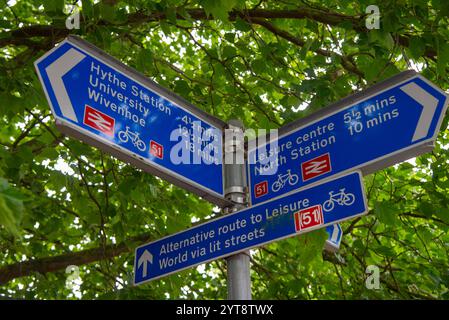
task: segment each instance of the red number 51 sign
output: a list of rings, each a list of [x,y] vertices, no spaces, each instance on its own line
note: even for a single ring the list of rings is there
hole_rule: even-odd
[[[299,211],[294,213],[295,227],[296,232],[310,228],[316,226],[322,225],[324,221],[323,218],[323,214],[321,205],[316,205]]]

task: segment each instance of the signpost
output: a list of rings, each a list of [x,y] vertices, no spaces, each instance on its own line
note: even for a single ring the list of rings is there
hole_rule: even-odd
[[[338,251],[338,250],[340,246],[343,234],[342,228],[341,228],[340,224],[336,224],[330,225],[326,227],[326,233],[327,231],[329,237],[328,238],[325,243],[325,249],[329,251],[334,252]]]
[[[263,163],[264,153],[268,145],[264,145],[248,151],[248,172],[250,191],[250,199],[252,204],[260,203],[315,182],[324,178],[360,168],[364,175],[428,151],[432,149],[448,104],[448,97],[443,91],[417,73],[408,71],[400,74],[367,90],[344,99],[316,113],[280,128],[277,151],[271,161]]]
[[[280,197],[269,202],[236,212],[207,222],[181,232],[141,246],[136,249],[134,273],[135,277],[134,284],[141,284],[193,266],[260,246],[275,241],[293,236],[340,222],[367,213],[367,207],[361,173],[355,172],[327,181],[313,187]],[[338,201],[331,195],[338,192],[344,201]]]
[[[34,63],[58,126],[62,132],[85,141],[101,149],[150,173],[157,175],[210,201],[221,206],[228,203],[224,198],[224,189],[222,155],[222,130],[226,124],[195,107],[184,100],[86,42],[78,38],[70,36]]]
[[[70,36],[34,63],[58,127],[64,133],[82,140],[140,168],[188,190],[225,209],[229,214],[137,248],[134,262],[135,284],[141,284],[202,263],[233,255],[228,261],[228,295],[234,299],[250,299],[249,260],[241,252],[302,233],[325,227],[329,235],[326,245],[327,250],[335,251],[339,248],[343,232],[338,222],[365,214],[368,210],[361,176],[431,150],[448,105],[448,97],[444,92],[421,76],[411,71],[404,72],[364,91],[348,97],[318,112],[280,128],[276,150],[267,150],[271,141],[263,145],[249,148],[247,164],[223,164],[223,150],[234,157],[244,143],[235,141],[223,149],[223,132],[226,123],[204,112],[88,43],[74,36]],[[243,209],[246,204],[247,179],[252,207]],[[228,127],[236,131],[242,125],[234,123]]]

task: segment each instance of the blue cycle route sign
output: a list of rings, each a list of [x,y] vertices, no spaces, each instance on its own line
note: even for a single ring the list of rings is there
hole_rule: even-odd
[[[138,247],[135,252],[134,271],[134,284],[141,284],[193,266],[263,245],[275,241],[328,226],[367,213],[367,207],[361,173],[357,171],[334,179],[321,182],[321,184],[286,195],[265,203],[212,220],[181,232]]]
[[[308,117],[287,125],[279,130],[279,138],[277,147],[271,151],[271,160],[267,161],[270,149],[269,144],[258,146],[248,151],[248,177],[252,204],[260,203],[315,182],[321,179],[360,168],[363,174],[367,174],[431,150],[437,135],[448,104],[448,97],[444,92],[419,74],[408,71],[398,75],[365,91],[345,99]]]
[[[222,133],[225,123],[207,114],[118,61],[81,39],[71,36],[34,63],[59,129],[65,133],[85,141],[106,151],[121,159],[129,162],[146,171],[157,175],[173,183],[192,191],[216,204],[222,204],[224,195],[222,155]]]

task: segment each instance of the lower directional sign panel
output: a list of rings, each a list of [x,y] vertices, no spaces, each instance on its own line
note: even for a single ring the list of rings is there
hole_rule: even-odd
[[[181,232],[141,246],[136,249],[134,268],[135,273],[134,284],[141,284],[190,267],[256,247],[271,242],[334,224],[366,213],[367,208],[361,173],[354,172],[335,179],[323,182],[310,188],[296,192],[250,208],[212,220]]]

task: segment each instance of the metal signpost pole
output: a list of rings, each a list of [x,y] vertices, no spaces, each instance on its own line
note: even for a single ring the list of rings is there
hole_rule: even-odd
[[[233,131],[235,134],[225,135],[225,159],[232,159],[232,163],[225,163],[225,198],[231,201],[233,205],[224,209],[222,213],[227,214],[237,211],[246,207],[247,200],[246,197],[246,185],[245,162],[239,161],[239,155],[244,158],[244,147],[243,126],[241,122],[237,120],[230,120],[228,132]],[[250,261],[249,250],[227,258],[227,268],[228,300],[251,300],[251,294]]]

